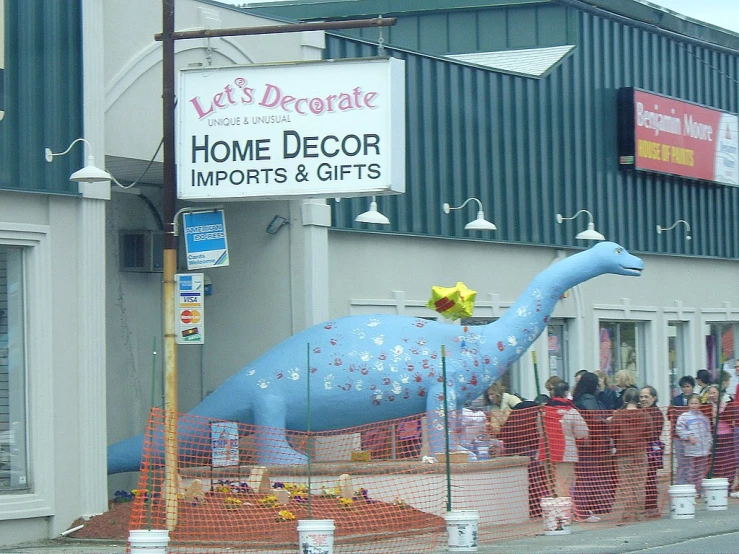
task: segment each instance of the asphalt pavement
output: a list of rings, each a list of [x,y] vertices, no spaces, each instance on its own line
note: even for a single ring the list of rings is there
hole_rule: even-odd
[[[616,527],[599,524],[573,524],[569,535],[539,535],[478,546],[478,554],[529,554],[533,553],[564,554],[690,553],[694,554],[739,553],[739,499],[729,498],[726,510],[707,510],[704,502],[698,500],[694,519],[671,519],[668,504],[664,517]],[[117,554],[126,552],[126,544],[122,542],[99,540],[84,540],[61,538],[10,547],[0,547],[0,554]],[[341,546],[334,546],[334,554],[342,554]],[[447,551],[442,548],[433,554],[441,554]],[[420,551],[411,554],[425,554]],[[356,553],[356,545],[351,550]]]

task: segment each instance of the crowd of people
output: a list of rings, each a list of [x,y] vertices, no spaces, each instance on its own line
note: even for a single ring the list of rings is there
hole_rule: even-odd
[[[504,445],[506,455],[529,456],[529,498],[531,515],[540,515],[540,498],[547,496],[569,496],[572,500],[575,521],[596,522],[606,515],[619,523],[661,516],[658,470],[669,470],[669,481],[675,484],[694,484],[700,496],[702,480],[707,476],[727,478],[734,497],[738,497],[739,478],[736,474],[739,457],[739,361],[734,376],[723,370],[714,384],[708,371],[700,369],[695,378],[686,375],[679,382],[681,392],[672,398],[669,407],[660,408],[657,390],[651,385],[638,386],[633,373],[627,370],[617,371],[612,385],[606,372],[581,370],[574,377],[574,388],[558,377],[552,377],[545,382],[546,393],[529,402],[506,392],[500,383],[495,383],[483,397],[484,409],[488,415],[488,432]],[[670,435],[676,464],[665,469],[665,438]]]

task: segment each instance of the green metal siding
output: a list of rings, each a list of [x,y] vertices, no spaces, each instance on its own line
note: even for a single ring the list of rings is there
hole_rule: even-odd
[[[51,147],[55,152],[64,150],[74,139],[82,136],[81,10],[79,0],[5,0],[5,48],[4,93],[5,117],[0,122],[0,189],[34,192],[77,194],[77,184],[69,182],[69,175],[84,165],[84,149],[78,144],[68,155],[55,158],[53,163],[44,162],[44,147]]]
[[[350,6],[340,6],[341,2],[294,4],[268,4],[250,11],[297,20],[326,19],[344,19],[348,17],[397,17],[397,25],[381,30],[386,45],[437,55],[528,48],[569,44],[575,40],[573,24],[567,17],[567,9],[544,0],[530,1],[492,1],[458,2],[447,0],[435,2],[444,9],[433,9],[432,3],[407,0],[400,2],[374,0],[374,2],[351,2]],[[343,35],[377,42],[380,31],[376,27],[344,31]],[[350,7],[352,14],[345,12]]]
[[[378,199],[379,209],[391,219],[391,226],[374,231],[554,246],[584,246],[573,236],[587,224],[587,216],[557,225],[554,214],[572,215],[583,207],[593,212],[597,230],[635,251],[726,258],[739,258],[739,188],[657,174],[626,172],[618,169],[616,126],[616,94],[619,87],[631,86],[732,112],[737,112],[739,52],[676,40],[671,36],[585,11],[574,10],[565,20],[576,19],[579,39],[574,53],[540,80],[471,67],[434,57],[388,48],[388,54],[407,60],[407,194]],[[498,226],[496,233],[464,232],[463,225],[475,216],[473,205],[446,216],[440,208],[444,201],[457,206],[470,195],[482,199],[487,218]],[[327,39],[327,58],[373,56],[378,52],[374,44],[333,36]],[[367,199],[352,199],[333,206],[335,227],[343,229],[369,228],[353,222],[353,217],[367,208]],[[656,234],[656,225],[668,225],[680,218],[690,221],[694,240],[685,242],[683,232]]]

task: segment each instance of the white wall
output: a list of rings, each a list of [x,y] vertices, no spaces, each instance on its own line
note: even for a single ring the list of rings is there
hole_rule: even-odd
[[[27,416],[31,490],[27,493],[0,495],[0,544],[10,544],[24,540],[44,539],[53,534],[57,522],[71,521],[84,510],[79,494],[82,484],[78,469],[81,463],[79,426],[80,412],[79,374],[80,298],[76,285],[79,278],[78,268],[81,263],[78,239],[80,198],[40,195],[2,191],[0,195],[0,236],[4,242],[29,247],[24,266],[26,305]]]

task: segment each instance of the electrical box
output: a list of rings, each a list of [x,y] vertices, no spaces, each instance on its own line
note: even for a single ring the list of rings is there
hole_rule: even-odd
[[[119,240],[120,256],[120,271],[132,272],[159,273],[163,272],[163,232],[148,230],[127,230],[120,232]]]

